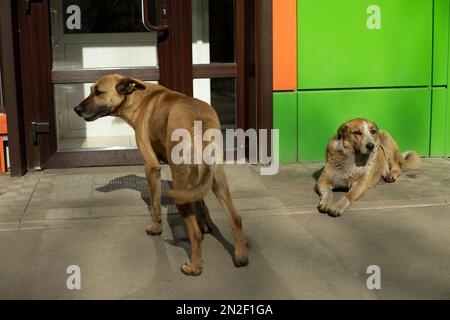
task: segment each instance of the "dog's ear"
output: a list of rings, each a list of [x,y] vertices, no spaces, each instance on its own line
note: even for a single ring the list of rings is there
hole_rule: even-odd
[[[116,86],[116,91],[121,95],[128,95],[133,93],[134,91],[139,90],[145,90],[146,88],[144,84],[135,79],[131,78],[125,78],[121,80],[120,80],[118,84]]]
[[[347,124],[343,124],[338,130],[337,135],[337,139],[340,140],[344,138],[348,135],[349,129],[348,125]]]
[[[375,128],[377,131],[377,132],[381,131],[379,129],[379,125],[378,127],[377,123],[373,122],[373,124]]]

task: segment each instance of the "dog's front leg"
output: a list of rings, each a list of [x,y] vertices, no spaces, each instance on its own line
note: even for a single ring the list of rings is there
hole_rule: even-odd
[[[331,209],[329,215],[333,217],[338,217],[344,214],[345,211],[349,208],[351,204],[359,199],[365,192],[367,183],[366,180],[360,180],[353,183],[351,188],[348,193],[345,194]]]
[[[150,190],[152,208],[151,210],[152,222],[146,230],[148,235],[160,235],[162,232],[161,209],[161,170],[160,163],[152,147],[148,128],[148,124],[144,122],[142,127],[136,128],[136,141],[140,152],[144,160],[145,170],[148,186]]]
[[[315,188],[320,197],[320,201],[318,206],[318,210],[322,213],[328,213],[331,211],[333,199],[333,186],[328,182],[320,179]]]
[[[151,201],[152,205],[151,214],[152,222],[147,229],[147,233],[154,236],[162,233],[161,208],[161,168],[158,166],[146,166],[145,170],[149,187],[151,192]]]

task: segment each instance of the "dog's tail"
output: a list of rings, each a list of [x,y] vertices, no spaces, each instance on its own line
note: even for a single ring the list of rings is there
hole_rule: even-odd
[[[421,159],[417,154],[417,153],[413,151],[410,151],[403,153],[402,158],[404,159],[400,162],[401,168],[402,170],[406,171],[419,169],[421,165]]]
[[[176,200],[177,204],[185,204],[199,201],[203,199],[208,193],[212,188],[213,181],[214,175],[214,166],[208,165],[201,165],[199,168],[200,176],[199,183],[195,186],[190,189],[186,190],[177,190],[173,189],[168,191],[168,195]]]

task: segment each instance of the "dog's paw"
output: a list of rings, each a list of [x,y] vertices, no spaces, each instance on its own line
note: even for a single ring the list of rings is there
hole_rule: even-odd
[[[343,197],[337,204],[332,207],[329,213],[330,216],[333,217],[339,217],[343,215],[345,211],[349,208],[350,204],[349,200],[345,197]]]
[[[195,267],[191,264],[185,263],[185,264],[181,266],[181,270],[185,275],[190,276],[200,276],[203,270],[201,267]]]
[[[147,235],[153,236],[157,236],[161,235],[163,230],[162,229],[162,224],[160,223],[152,223],[146,230]]]
[[[326,201],[322,199],[319,203],[318,207],[319,212],[326,214],[330,213],[332,205],[331,201]]]
[[[344,212],[343,212],[339,210],[334,209],[336,208],[332,208],[328,214],[331,217],[337,218],[342,216]]]
[[[248,253],[244,253],[236,252],[233,260],[234,264],[237,268],[243,267],[248,265],[249,263]]]
[[[388,175],[390,176],[384,177],[384,181],[387,183],[394,183],[396,182],[396,178],[394,176]]]

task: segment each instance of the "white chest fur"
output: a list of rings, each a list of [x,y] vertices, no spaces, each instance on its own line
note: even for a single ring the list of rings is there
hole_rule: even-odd
[[[353,152],[345,152],[346,157],[342,159],[332,172],[331,177],[334,186],[340,188],[351,188],[353,182],[360,179],[365,176],[369,176],[374,167],[375,162],[377,154],[377,151],[374,151],[368,158],[360,157],[356,156]]]

